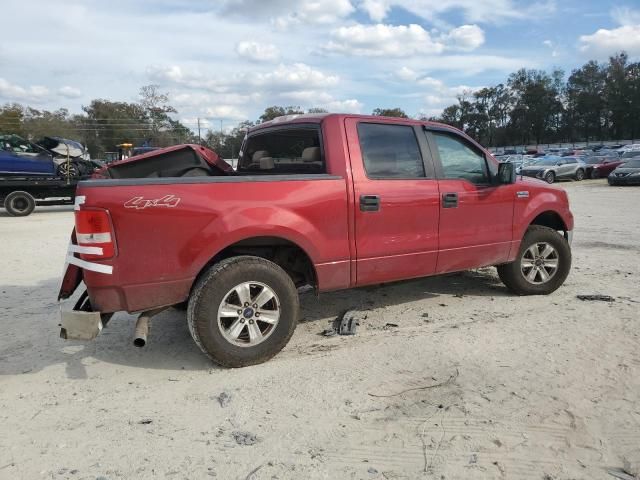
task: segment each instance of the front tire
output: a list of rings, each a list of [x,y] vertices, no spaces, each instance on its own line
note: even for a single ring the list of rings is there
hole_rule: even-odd
[[[534,225],[529,227],[523,238],[517,258],[514,262],[497,267],[499,277],[509,290],[519,295],[547,295],[558,289],[565,281],[570,271],[572,258],[568,241],[556,231],[547,227]]]
[[[190,332],[195,342],[206,355],[217,364],[227,367],[240,367],[262,363],[273,357],[288,343],[296,327],[299,315],[299,302],[296,287],[288,274],[278,265],[262,258],[250,256],[239,256],[224,260],[208,269],[197,282],[190,296],[187,317]]]
[[[550,184],[554,183],[555,179],[555,175],[554,172],[549,172],[544,176],[544,180],[548,183]]]
[[[576,172],[575,176],[575,180],[578,181],[582,181],[585,177],[585,173],[583,169],[578,169]]]

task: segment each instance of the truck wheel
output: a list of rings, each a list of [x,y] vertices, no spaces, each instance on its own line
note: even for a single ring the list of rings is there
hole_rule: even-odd
[[[36,204],[34,197],[28,193],[23,191],[14,191],[5,197],[4,203],[4,207],[11,216],[27,216],[32,213],[35,208]]]
[[[497,267],[499,277],[508,289],[519,295],[544,295],[552,293],[563,284],[569,273],[571,266],[571,251],[567,240],[552,228],[534,225],[530,227],[525,234],[521,244],[517,259],[512,263],[501,265]]]
[[[550,184],[554,183],[555,179],[555,175],[554,172],[549,172],[544,176],[544,180],[548,183]]]
[[[299,299],[294,283],[286,272],[278,265],[262,258],[250,256],[239,256],[224,260],[208,269],[196,283],[190,296],[187,314],[189,329],[194,340],[203,352],[214,362],[226,367],[240,367],[262,363],[273,357],[287,344],[295,329],[299,314]]]

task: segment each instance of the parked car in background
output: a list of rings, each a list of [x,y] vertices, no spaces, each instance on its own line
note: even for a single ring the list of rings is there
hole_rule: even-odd
[[[576,157],[569,157],[547,156],[538,159],[522,168],[519,173],[520,175],[532,177],[545,180],[548,183],[552,183],[557,180],[564,179],[573,179],[577,181],[582,181],[585,177],[586,166],[584,162]]]
[[[625,162],[616,155],[612,156],[605,156],[595,155],[583,158],[585,165],[585,174],[586,178],[604,178],[612,171]]]
[[[52,159],[52,155],[44,149],[16,135],[0,135],[0,175],[5,176],[55,176],[55,167]]]
[[[640,185],[640,157],[629,161],[621,165],[610,173],[608,177],[608,181],[609,185]]]

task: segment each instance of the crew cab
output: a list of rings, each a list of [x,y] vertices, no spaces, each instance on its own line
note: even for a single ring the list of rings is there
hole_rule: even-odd
[[[99,174],[100,178],[79,182],[76,194],[75,222],[59,299],[69,298],[83,280],[87,288],[72,311],[63,312],[61,336],[68,338],[94,338],[114,312],[140,313],[135,344],[145,344],[149,317],[167,307],[187,304],[187,324],[196,343],[214,362],[234,368],[263,362],[278,353],[292,336],[299,316],[298,288],[310,284],[318,293],[496,265],[499,276],[509,289],[519,295],[550,294],[562,285],[571,268],[570,242],[574,224],[566,191],[533,178],[516,178],[513,163],[498,163],[490,153],[461,131],[443,124],[406,119],[340,114],[285,116],[259,125],[247,131],[235,170],[209,149],[194,145],[172,147],[106,166]]]

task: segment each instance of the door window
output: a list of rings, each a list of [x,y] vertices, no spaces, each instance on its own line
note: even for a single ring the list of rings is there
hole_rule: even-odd
[[[471,146],[461,138],[452,134],[441,132],[431,132],[435,141],[443,169],[444,178],[449,179],[463,179],[476,184],[488,184],[490,183],[486,160],[484,154]]]
[[[371,123],[358,123],[358,135],[365,169],[368,177],[376,179],[411,178],[425,178],[425,173],[423,161],[413,127],[405,125],[398,125]]]

